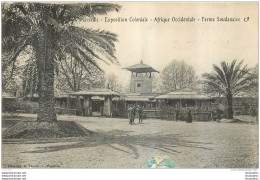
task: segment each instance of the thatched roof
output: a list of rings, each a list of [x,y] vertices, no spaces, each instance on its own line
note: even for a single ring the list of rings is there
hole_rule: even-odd
[[[126,96],[125,99],[125,101],[129,101],[142,102],[155,102],[155,100],[151,100],[154,99],[154,98],[151,99],[151,98],[147,96]]]
[[[210,100],[211,98],[212,97],[203,94],[199,94],[199,93],[193,90],[188,88],[184,88],[184,89],[175,90],[175,91],[162,95],[155,97],[155,99],[173,99],[171,100],[180,99],[184,99],[201,100]]]
[[[71,92],[65,92],[61,90],[57,89],[55,89],[54,92],[54,97],[57,98],[68,98],[69,97],[69,93]]]
[[[71,93],[69,92],[65,92],[61,90],[57,89],[54,89],[54,97],[57,98],[69,98],[69,94]],[[33,93],[33,97],[31,94],[26,95],[25,97],[28,98],[39,98],[39,96],[36,92],[34,95]],[[70,97],[70,98],[74,98],[75,97]]]
[[[120,97],[126,101],[137,102],[155,102],[154,97],[153,95],[149,94],[132,93],[131,93],[127,93],[129,94],[125,94],[122,96]]]
[[[144,65],[142,61],[138,64],[132,65],[132,66],[124,68],[124,69],[128,70],[132,72],[140,73],[149,72],[158,72],[158,71],[152,68],[152,67],[145,64]]]
[[[76,92],[72,93],[69,94],[73,95],[88,96],[118,96],[116,97],[120,96],[120,93],[116,92],[117,91],[113,91],[110,89],[105,89],[93,88],[93,89],[81,91]]]

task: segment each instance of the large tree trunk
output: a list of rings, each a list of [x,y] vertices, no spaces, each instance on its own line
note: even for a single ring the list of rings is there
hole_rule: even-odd
[[[51,57],[51,51],[49,46],[47,43],[47,31],[43,30],[41,33],[40,31],[38,35],[35,39],[35,47],[37,63],[39,80],[38,88],[39,102],[38,100],[39,106],[39,110],[37,116],[37,121],[57,121],[57,119],[54,106],[54,74],[54,69],[53,60]]]
[[[227,101],[227,119],[233,119],[233,98],[231,93],[229,93],[226,95]]]

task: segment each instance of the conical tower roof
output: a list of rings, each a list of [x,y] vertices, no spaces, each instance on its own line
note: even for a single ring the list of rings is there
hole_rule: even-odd
[[[132,72],[140,73],[151,72],[156,72],[160,73],[159,72],[150,66],[147,65],[143,63],[142,59],[141,62],[138,64],[133,65],[125,68],[123,68]]]

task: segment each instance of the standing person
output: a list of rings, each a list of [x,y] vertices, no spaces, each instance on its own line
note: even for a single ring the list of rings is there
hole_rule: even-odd
[[[198,121],[199,119],[199,114],[198,116],[199,111],[198,108],[195,108],[194,117],[194,119]]]
[[[130,107],[128,109],[128,118],[130,119],[129,124],[132,125],[133,121],[133,109],[131,104]]]
[[[179,115],[179,110],[177,108],[175,112],[176,118],[176,123],[178,121]]]
[[[209,109],[209,118],[214,121],[214,118],[213,111],[210,107]]]
[[[139,125],[140,123],[143,124],[143,110],[138,104],[138,111],[139,121]]]
[[[134,122],[136,114],[136,105],[134,103],[133,110],[133,117],[132,122],[134,125]]]
[[[187,112],[188,118],[188,123],[191,123],[192,121],[191,111],[188,107],[188,114]]]
[[[217,117],[217,122],[219,123],[221,119],[220,111],[219,106],[216,111]]]

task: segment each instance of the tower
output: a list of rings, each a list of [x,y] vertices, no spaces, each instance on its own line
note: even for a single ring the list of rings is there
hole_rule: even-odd
[[[131,71],[131,76],[130,89],[130,93],[152,93],[152,73],[155,72],[159,72],[151,67],[145,64],[143,64],[142,59],[141,62],[139,64],[133,65],[124,69]]]

